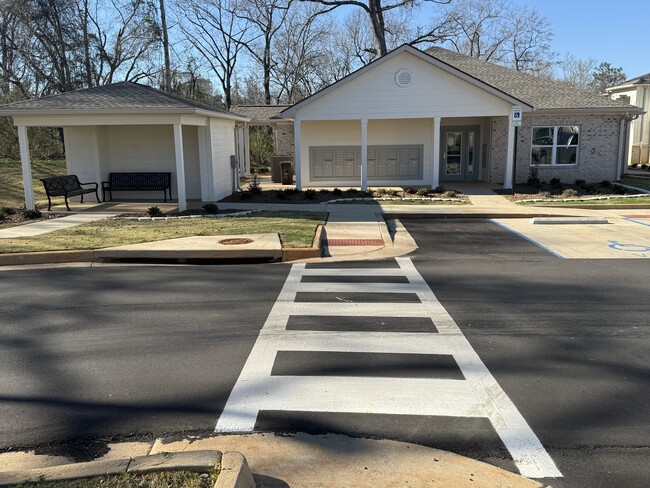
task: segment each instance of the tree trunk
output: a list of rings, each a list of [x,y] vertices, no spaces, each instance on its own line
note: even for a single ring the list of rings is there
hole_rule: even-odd
[[[165,91],[170,92],[172,91],[171,75],[171,71],[169,49],[169,43],[167,26],[166,19],[164,0],[159,0],[160,8],[162,35],[163,45],[164,63],[165,87]]]
[[[270,82],[271,62],[271,41],[270,37],[267,37],[264,50],[263,59],[263,83],[265,102],[266,105],[270,105],[271,103]]]
[[[369,12],[375,38],[378,56],[383,56],[387,54],[386,33],[383,11],[381,4],[381,0],[369,0],[368,2]]]

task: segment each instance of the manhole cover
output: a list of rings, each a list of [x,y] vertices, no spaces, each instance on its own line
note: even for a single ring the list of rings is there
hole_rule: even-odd
[[[228,239],[224,239],[218,242],[221,244],[224,245],[237,245],[248,244],[253,242],[253,240],[246,238],[230,238]]]

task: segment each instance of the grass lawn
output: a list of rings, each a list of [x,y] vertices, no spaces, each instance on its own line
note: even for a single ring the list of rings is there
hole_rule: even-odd
[[[17,488],[92,488],[98,487],[111,488],[211,488],[214,484],[216,480],[216,475],[202,475],[198,473],[183,471],[153,473],[141,475],[127,474],[89,478],[56,482],[28,482],[17,485]]]
[[[609,199],[587,200],[561,201],[531,202],[516,202],[521,205],[534,206],[564,206],[587,205],[646,205],[650,204],[650,194],[648,197],[628,198],[618,198],[614,197]]]
[[[283,247],[310,247],[314,236],[316,226],[324,223],[327,214],[311,212],[258,212],[244,216],[215,219],[187,219],[152,221],[138,221],[114,219],[102,220],[31,238],[12,238],[0,239],[0,253],[94,249],[183,237],[240,234],[279,233]]]
[[[21,207],[24,203],[24,194],[21,165],[20,161],[6,160],[0,160],[0,207]],[[47,203],[47,198],[42,183],[39,179],[45,177],[66,174],[66,166],[64,160],[53,160],[43,161],[35,160],[31,162],[34,192],[36,204],[41,205]]]
[[[650,178],[642,178],[631,176],[622,176],[621,179],[621,183],[631,186],[648,190],[650,190]]]

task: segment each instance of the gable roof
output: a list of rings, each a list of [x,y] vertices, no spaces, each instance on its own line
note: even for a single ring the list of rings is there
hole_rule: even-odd
[[[650,73],[648,73],[643,75],[623,81],[622,83],[615,85],[606,89],[608,92],[639,85],[650,85]]]
[[[282,111],[291,105],[283,104],[285,105],[237,105],[231,107],[231,111],[244,116],[250,118],[252,122],[258,122],[282,120],[283,118],[281,114]]]
[[[218,107],[214,107],[187,99],[140,84],[131,82],[121,82],[113,84],[50,95],[35,99],[16,102],[0,106],[0,115],[80,114],[86,113],[93,114],[139,114],[162,113],[194,114],[218,116],[246,120],[246,118]]]
[[[517,70],[474,58],[439,47],[432,47],[425,52],[406,44],[354,72],[342,79],[283,111],[281,116],[294,117],[297,111],[302,108],[391,58],[403,52],[407,52],[495,96],[515,105],[521,105],[525,111],[538,110],[572,110],[624,112],[628,110],[639,111],[638,107],[580,90],[564,82],[530,75]]]

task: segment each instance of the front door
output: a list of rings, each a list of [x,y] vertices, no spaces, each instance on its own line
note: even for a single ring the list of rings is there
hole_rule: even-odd
[[[441,173],[440,177],[441,181],[474,181],[478,179],[478,149],[479,127],[457,127],[453,128],[443,128],[441,140]]]

